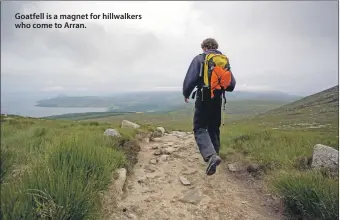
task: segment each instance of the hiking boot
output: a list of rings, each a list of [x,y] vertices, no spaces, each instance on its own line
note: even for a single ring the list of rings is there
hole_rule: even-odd
[[[206,170],[206,174],[208,175],[212,175],[215,174],[216,170],[216,167],[221,163],[221,159],[218,155],[215,155],[211,156],[208,162],[208,166]]]

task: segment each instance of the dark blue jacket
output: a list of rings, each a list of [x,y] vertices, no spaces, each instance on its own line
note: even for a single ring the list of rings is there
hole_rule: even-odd
[[[185,98],[189,98],[190,94],[191,94],[195,87],[199,85],[201,80],[199,76],[200,69],[200,65],[203,61],[204,63],[204,58],[202,54],[195,56],[191,63],[186,74],[183,84],[183,95]],[[231,82],[229,86],[227,87],[226,91],[231,92],[235,89],[236,81],[232,73],[231,78]],[[217,50],[209,50],[204,53],[207,54],[212,53],[216,53],[221,54],[221,52]]]

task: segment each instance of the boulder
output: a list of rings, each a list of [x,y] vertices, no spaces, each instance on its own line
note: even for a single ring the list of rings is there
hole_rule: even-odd
[[[121,127],[124,128],[133,128],[135,129],[140,128],[140,125],[137,124],[129,121],[127,120],[123,120],[121,124]]]
[[[156,130],[162,133],[161,134],[163,137],[165,133],[165,129],[162,127],[157,127]]]
[[[314,168],[325,168],[338,174],[339,166],[338,162],[339,158],[339,154],[338,150],[328,146],[320,144],[315,144],[314,149],[311,167]]]
[[[113,129],[109,128],[111,129],[106,129],[104,133],[104,135],[108,136],[117,137],[121,137],[120,133],[115,129]]]

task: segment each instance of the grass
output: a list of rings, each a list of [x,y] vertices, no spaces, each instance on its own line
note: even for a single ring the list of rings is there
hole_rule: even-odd
[[[261,163],[273,169],[279,169],[283,168],[288,169],[293,168],[294,162],[301,157],[308,157],[312,156],[314,144],[320,143],[336,147],[338,147],[338,139],[334,133],[323,132],[319,131],[279,130],[275,130],[268,128],[262,128],[258,125],[251,125],[249,121],[248,123],[244,124],[231,125],[222,133],[221,142],[223,148],[221,149],[223,153],[227,154],[230,149],[241,152],[245,155],[250,155],[259,163]]]
[[[310,169],[309,162],[313,154],[313,148],[315,144],[325,144],[338,150],[339,140],[338,132],[339,128],[338,101],[338,92],[337,87],[284,106],[257,116],[246,114],[226,114],[226,126],[221,128],[221,154],[228,163],[238,159],[246,163],[256,163],[260,166],[264,174],[263,178],[273,192],[283,199],[286,215],[291,219],[298,219],[302,216],[306,219],[312,219],[325,220],[338,219],[338,206],[339,198],[338,179],[329,177],[323,173]],[[134,120],[154,122],[158,125],[163,125],[167,128],[186,131],[192,131],[192,118],[193,112],[179,110],[175,112],[171,112],[166,115],[144,115]],[[269,105],[268,109],[273,108]],[[117,120],[113,118],[108,120]]]
[[[2,116],[1,131],[1,203],[0,217],[5,220],[17,219],[99,219],[101,215],[101,202],[100,192],[105,191],[111,181],[113,171],[122,166],[131,169],[131,165],[136,162],[136,156],[139,150],[139,146],[135,140],[136,135],[153,129],[145,125],[140,130],[124,129],[117,128],[123,136],[119,138],[114,138],[103,135],[104,130],[113,126],[107,123],[89,122],[74,123],[67,121],[44,120],[15,117],[11,116],[10,120],[6,120]]]
[[[97,219],[100,214],[100,202],[99,192],[105,190],[110,181],[111,172],[119,167],[128,167],[136,161],[136,155],[139,149],[134,138],[139,132],[153,131],[154,126],[162,126],[169,130],[192,131],[193,110],[189,107],[165,113],[153,113],[114,115],[107,115],[103,117],[97,113],[93,119],[87,115],[69,115],[62,121],[14,118],[1,124],[1,193],[1,219],[40,219],[51,215],[55,219]],[[338,213],[339,191],[337,178],[333,178],[310,168],[308,162],[312,156],[314,144],[324,144],[338,149],[339,142],[338,131],[338,87],[334,88],[256,116],[250,115],[274,108],[272,104],[259,103],[260,108],[238,114],[237,108],[242,110],[242,105],[234,105],[235,112],[229,112],[226,116],[226,124],[221,130],[221,156],[227,161],[241,160],[247,163],[257,163],[265,174],[264,179],[271,189],[284,200],[286,216],[292,219],[298,219],[302,216],[306,219],[331,220],[339,218]],[[118,126],[123,118],[143,125],[140,131],[120,129],[123,137],[118,140],[103,136],[104,129]],[[76,123],[71,120],[84,120]]]
[[[328,179],[318,172],[309,171],[307,172],[285,172],[277,173],[273,180],[273,184],[278,192],[282,195],[284,195],[283,199],[287,210],[286,214],[289,218],[293,218],[298,215],[303,216],[307,219],[326,219],[330,220],[335,219],[339,219],[338,213],[339,211],[338,182],[331,179]]]
[[[339,219],[339,197],[338,178],[329,176],[324,172],[311,169],[309,164],[313,155],[313,149],[316,144],[323,144],[338,149],[339,143],[339,130],[338,99],[333,97],[338,97],[338,91],[334,88],[321,93],[302,99],[301,103],[298,101],[267,113],[241,120],[228,123],[221,133],[221,155],[229,162],[236,160],[242,160],[247,163],[254,163],[259,164],[265,174],[264,179],[273,191],[281,197],[285,205],[285,212],[289,219],[300,219],[298,218],[324,220]],[[321,97],[324,97],[329,101],[325,102]]]
[[[226,125],[221,128],[221,155],[229,162],[233,162],[233,160],[242,160],[247,163],[255,163],[259,165],[265,174],[264,179],[271,188],[273,193],[277,194],[283,199],[286,209],[286,215],[291,219],[298,218],[298,216],[303,216],[308,219],[318,219],[322,220],[337,219],[338,215],[338,201],[339,195],[338,184],[338,180],[327,177],[321,173],[311,171],[305,161],[312,157],[314,145],[321,143],[338,149],[339,140],[338,135],[338,111],[324,113],[320,112],[315,116],[310,114],[310,112],[318,112],[318,105],[312,108],[300,110],[300,114],[296,115],[283,111],[280,113],[251,116],[243,114],[226,114]],[[192,131],[192,120],[193,112],[185,111],[178,111],[164,114],[130,114],[127,118],[134,121],[151,124],[155,126],[163,126],[168,130],[173,130]],[[114,117],[102,118],[101,121],[108,121],[115,124],[119,122],[122,116],[116,116]]]

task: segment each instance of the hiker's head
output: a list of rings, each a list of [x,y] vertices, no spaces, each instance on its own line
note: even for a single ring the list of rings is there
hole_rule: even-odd
[[[206,39],[201,43],[201,47],[203,51],[214,49],[218,49],[218,45],[219,46],[216,40],[212,38],[208,38]]]

